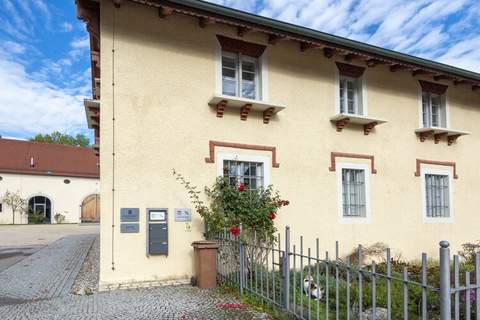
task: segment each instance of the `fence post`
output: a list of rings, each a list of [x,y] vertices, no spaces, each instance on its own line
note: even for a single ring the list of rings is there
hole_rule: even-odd
[[[286,310],[289,310],[290,296],[290,240],[290,230],[289,226],[286,226],[285,231],[285,252],[283,256],[282,266],[283,276],[283,299],[284,297],[283,305]]]
[[[242,241],[241,240],[237,240],[239,241],[240,256],[239,257],[240,262],[239,260],[240,282],[240,292],[243,296],[244,292],[244,288],[245,282],[244,284],[245,276],[245,247]]]
[[[451,320],[451,294],[450,271],[450,254],[449,245],[448,241],[441,241],[440,244],[439,254],[440,258],[440,316],[441,320]]]

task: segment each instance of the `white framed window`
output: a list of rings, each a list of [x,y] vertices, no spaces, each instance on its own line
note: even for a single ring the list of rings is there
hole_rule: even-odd
[[[340,74],[339,83],[339,103],[340,113],[352,114],[359,115],[363,115],[361,96],[361,81],[357,78],[348,77]]]
[[[363,74],[357,77],[350,76],[343,74],[336,68],[335,75],[335,112],[338,114],[349,114],[361,116],[368,116],[367,95],[366,74]]]
[[[421,98],[422,104],[422,124],[424,128],[432,127],[447,128],[447,116],[446,99],[445,94],[437,94],[422,90]]]
[[[344,223],[366,223],[370,222],[370,199],[369,166],[365,164],[337,163],[336,169],[337,175],[337,190],[338,196],[339,222]]]
[[[242,183],[249,189],[267,188],[270,184],[270,169],[269,164],[271,164],[271,159],[266,156],[252,155],[228,153],[217,153],[217,176],[228,177],[231,184],[234,185],[238,185]]]
[[[451,222],[453,221],[452,198],[452,172],[449,170],[443,170],[428,168],[421,169],[422,185],[423,219],[427,223],[434,223]]]
[[[237,53],[222,51],[221,62],[222,94],[224,95],[235,96],[255,100],[261,100],[262,98],[260,94],[260,84],[261,80],[259,62],[257,58],[244,55],[240,53]]]

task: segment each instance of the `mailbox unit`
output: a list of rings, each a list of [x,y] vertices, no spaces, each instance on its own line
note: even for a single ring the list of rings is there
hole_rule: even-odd
[[[152,208],[147,210],[147,219],[146,217],[147,225],[147,237],[147,255],[168,255],[168,209],[164,208]]]

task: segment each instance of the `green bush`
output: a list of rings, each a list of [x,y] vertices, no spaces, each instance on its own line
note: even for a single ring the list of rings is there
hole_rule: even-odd
[[[36,213],[31,213],[33,214],[29,214],[28,219],[29,223],[34,224],[42,224],[44,221],[44,216],[42,214]]]
[[[193,205],[204,221],[207,229],[207,238],[223,233],[226,228],[234,237],[238,237],[243,241],[250,243],[263,244],[269,247],[274,243],[277,230],[274,221],[279,213],[280,208],[289,204],[289,200],[282,200],[278,192],[274,190],[271,185],[266,188],[250,189],[238,180],[234,185],[228,178],[218,177],[212,187],[206,187],[204,190],[208,200],[208,204],[204,203],[200,196],[201,192],[185,178],[174,170],[171,171],[176,178],[185,188]]]

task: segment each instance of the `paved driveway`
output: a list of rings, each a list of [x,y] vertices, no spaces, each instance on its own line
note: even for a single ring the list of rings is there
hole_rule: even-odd
[[[242,320],[267,319],[264,315],[238,303],[239,302],[230,296],[219,293],[213,290],[201,290],[195,287],[187,286],[168,286],[164,287],[97,293],[90,296],[69,296],[28,303],[0,306],[0,319],[4,320],[31,319],[56,319],[60,320],[81,319],[97,319],[101,320],[112,319],[124,319],[128,320],[141,319],[160,319],[168,320],[172,319],[187,320],[230,320],[237,319]]]
[[[2,299],[8,303],[17,300],[18,303],[28,300],[33,300],[46,299],[68,295],[77,275],[90,248],[97,235],[69,235],[40,250],[0,273],[0,304],[2,304]]]
[[[69,235],[82,234],[98,234],[99,230],[98,225],[68,225],[63,225],[0,225],[0,273],[24,259],[47,245],[52,243],[61,238]]]
[[[98,234],[99,230],[98,224],[84,224],[80,225],[74,224],[53,224],[49,225],[0,225],[0,248],[4,247],[27,246],[45,246],[67,235],[84,234]]]
[[[95,293],[91,295],[82,296],[70,294],[70,290],[97,235],[98,228],[94,226],[12,226],[10,227],[0,227],[0,242],[5,250],[13,248],[12,244],[23,245],[24,251],[30,250],[23,259],[0,272],[0,320],[27,319],[57,319],[61,320],[74,319],[195,319],[199,320],[222,319],[264,319],[263,315],[241,304],[234,298],[214,290],[202,290],[189,286],[163,287]],[[10,239],[4,239],[6,233]],[[32,246],[38,242],[39,246]]]

